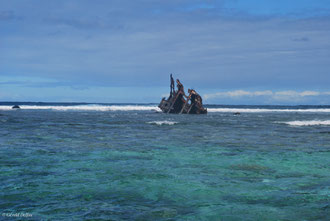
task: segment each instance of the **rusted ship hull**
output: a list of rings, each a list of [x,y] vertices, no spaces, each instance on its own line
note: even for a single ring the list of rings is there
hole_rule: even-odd
[[[199,108],[193,106],[195,105],[188,104],[190,105],[185,105],[183,104],[185,103],[181,102],[176,103],[172,106],[173,101],[165,100],[167,99],[163,98],[158,107],[165,113],[184,114],[205,114],[207,113],[207,109],[205,108]]]
[[[189,95],[187,97],[185,94],[183,89],[183,85],[181,84],[179,80],[177,80],[178,85],[177,83],[178,90],[175,90],[172,75],[171,78],[171,91],[170,95],[167,99],[163,98],[158,106],[164,113],[185,114],[205,114],[207,113],[207,109],[203,107],[202,103],[202,99],[201,97],[195,90],[191,89],[188,90]]]

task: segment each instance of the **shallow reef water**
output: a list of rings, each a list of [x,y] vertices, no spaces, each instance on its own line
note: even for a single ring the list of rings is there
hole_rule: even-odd
[[[328,220],[330,215],[330,109],[322,107],[301,108],[247,107],[209,107],[210,111],[207,115],[175,115],[159,113],[154,106],[118,106],[91,105],[85,108],[66,106],[22,106],[20,110],[13,110],[3,105],[0,109],[0,208],[1,214],[27,213],[32,215],[31,220],[81,220],[85,219],[116,220]],[[10,219],[3,215],[0,219]],[[242,114],[234,115],[238,111]]]

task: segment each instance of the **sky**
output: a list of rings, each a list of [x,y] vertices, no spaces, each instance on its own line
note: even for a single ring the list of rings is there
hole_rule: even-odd
[[[303,104],[330,105],[330,0],[165,0],[59,0],[55,1],[33,0],[0,0],[0,101],[73,102],[136,103],[156,103],[169,94],[169,74],[173,73],[174,78],[179,78],[186,88],[192,88],[198,91],[206,104],[273,104],[296,105]]]

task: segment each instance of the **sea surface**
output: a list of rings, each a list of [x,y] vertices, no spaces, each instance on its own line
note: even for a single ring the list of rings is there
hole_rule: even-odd
[[[0,103],[0,220],[139,220],[330,220],[330,106],[240,106],[208,105],[208,115],[177,115],[161,113],[156,104],[138,104],[30,103]],[[15,104],[19,104],[22,109],[16,110],[10,108]]]

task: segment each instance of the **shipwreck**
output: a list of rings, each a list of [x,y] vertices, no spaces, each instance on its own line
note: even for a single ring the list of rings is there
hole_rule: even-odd
[[[188,95],[185,94],[183,85],[182,84],[177,78],[176,82],[177,90],[175,90],[174,85],[174,80],[171,73],[170,78],[170,83],[171,81],[170,90],[170,94],[168,98],[163,98],[158,106],[164,113],[187,114],[205,114],[207,113],[207,109],[203,107],[202,100],[201,96],[193,89],[188,89]]]

